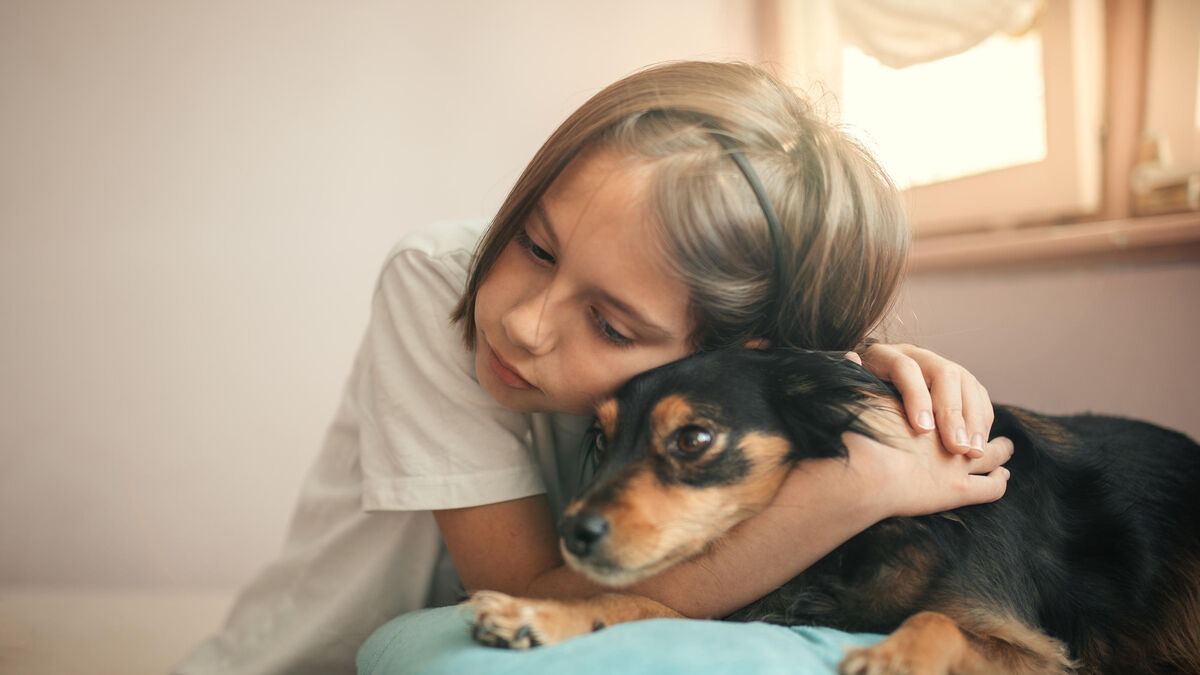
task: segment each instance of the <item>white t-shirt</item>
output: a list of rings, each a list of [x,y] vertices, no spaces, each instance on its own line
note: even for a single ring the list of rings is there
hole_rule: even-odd
[[[581,443],[588,419],[569,415],[516,413],[500,406],[477,384],[473,354],[463,347],[460,328],[448,320],[465,284],[472,253],[485,224],[474,221],[442,224],[407,236],[390,252],[375,289],[370,321],[339,407],[320,454],[304,483],[282,554],[241,593],[222,631],[199,646],[175,672],[183,674],[316,673],[353,672],[355,652],[373,630],[398,614],[452,599],[455,577],[430,510],[473,506],[546,493],[556,518],[581,479]]]

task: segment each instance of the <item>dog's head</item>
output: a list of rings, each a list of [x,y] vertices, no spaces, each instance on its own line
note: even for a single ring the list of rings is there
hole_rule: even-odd
[[[597,407],[593,451],[598,463],[593,480],[568,507],[559,526],[563,555],[571,566],[602,584],[617,586],[634,583],[698,553],[734,525],[762,510],[771,500],[790,467],[801,459],[845,456],[841,435],[846,430],[875,435],[860,417],[873,403],[891,395],[888,387],[840,353],[729,349],[698,354],[642,374]]]

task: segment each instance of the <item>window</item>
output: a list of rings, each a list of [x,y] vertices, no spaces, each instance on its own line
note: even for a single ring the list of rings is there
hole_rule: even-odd
[[[960,266],[968,264],[1151,250],[1197,253],[1200,245],[1200,4],[1190,0],[1011,0],[984,9],[1022,5],[1033,12],[919,62],[884,65],[856,45],[877,46],[863,39],[864,24],[847,25],[889,3],[762,0],[765,56],[808,91],[830,91],[840,98],[840,120],[872,149],[904,190],[916,239],[913,258],[916,269]],[[930,4],[938,13],[953,5]],[[936,26],[944,16],[934,16],[928,24]],[[905,38],[923,31],[911,26]]]
[[[1144,214],[1200,208],[1200,4],[1192,0],[1157,0],[1150,15],[1149,38],[1146,53],[1146,90],[1144,134],[1133,176],[1134,212]]]
[[[840,106],[842,124],[871,148],[900,188],[910,188],[1046,160],[1047,147],[1041,31],[1029,31],[1019,36],[996,35],[964,53],[900,69],[890,68],[850,44],[843,48]],[[945,95],[946,82],[956,83],[952,97]]]

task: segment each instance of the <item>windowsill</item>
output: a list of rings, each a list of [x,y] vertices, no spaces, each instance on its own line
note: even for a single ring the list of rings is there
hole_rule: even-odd
[[[921,238],[914,242],[910,259],[910,272],[914,274],[992,267],[1037,265],[1108,261],[1184,259],[1200,260],[1200,213],[1188,212],[1114,220],[1042,226]]]

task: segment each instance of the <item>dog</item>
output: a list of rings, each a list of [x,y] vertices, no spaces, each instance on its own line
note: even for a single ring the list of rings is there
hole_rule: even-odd
[[[1052,417],[997,404],[991,434],[1009,437],[1015,445],[1006,495],[998,501],[929,516],[886,519],[854,537],[777,590],[726,618],[731,620],[830,626],[844,630],[891,633],[877,645],[849,651],[840,665],[841,673],[1200,673],[1200,447],[1186,436],[1141,421],[1094,415]],[[840,353],[739,349],[701,353],[639,375],[597,407],[593,446],[598,462],[590,483],[567,508],[559,528],[564,558],[571,567],[608,587],[632,584],[706,549],[732,527],[764,509],[792,466],[810,459],[847,457],[842,432],[853,431],[899,447],[911,436],[894,390]],[[616,593],[580,600],[526,600],[484,590],[470,597],[475,638],[486,645],[525,648],[556,642],[619,622],[681,615],[646,597]]]

